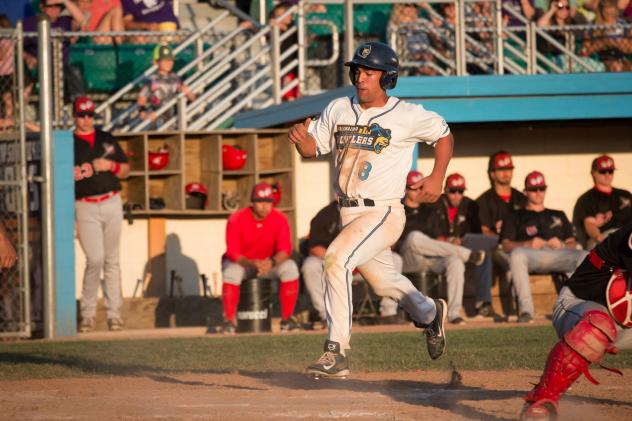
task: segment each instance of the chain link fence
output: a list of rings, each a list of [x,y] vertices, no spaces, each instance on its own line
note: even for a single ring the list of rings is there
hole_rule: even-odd
[[[0,243],[3,265],[0,269],[0,337],[29,337],[33,330],[41,329],[42,313],[41,243],[39,185],[34,182],[28,183],[29,174],[32,180],[39,176],[39,138],[36,134],[31,142],[27,142],[27,117],[36,122],[36,116],[30,115],[24,99],[28,91],[24,71],[22,31],[20,27],[16,30],[0,30],[0,89],[2,93],[0,108],[0,222]],[[15,261],[7,260],[7,256],[15,253]],[[31,295],[32,289],[39,292]]]

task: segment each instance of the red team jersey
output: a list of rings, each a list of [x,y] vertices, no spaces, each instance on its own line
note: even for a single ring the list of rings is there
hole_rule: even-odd
[[[290,256],[292,247],[289,224],[286,215],[275,209],[263,220],[256,220],[249,206],[236,212],[229,217],[226,230],[226,238],[227,248],[226,255],[231,261],[235,262],[242,256],[248,259],[265,259],[273,256],[282,250]]]

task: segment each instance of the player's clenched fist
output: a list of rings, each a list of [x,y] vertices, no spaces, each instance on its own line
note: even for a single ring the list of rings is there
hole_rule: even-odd
[[[312,122],[312,118],[308,118],[302,123],[295,124],[288,132],[288,139],[291,144],[294,144],[297,150],[302,157],[307,158],[315,157],[317,154],[316,141],[308,131],[309,127]]]
[[[289,131],[288,136],[290,143],[297,145],[303,143],[309,139],[309,135],[308,130],[310,123],[311,125],[312,118],[308,118],[302,123],[298,123],[293,126]]]
[[[420,188],[420,194],[419,199],[420,203],[433,203],[437,201],[441,195],[442,191],[442,177],[437,177],[432,174],[428,176],[423,178],[418,182],[412,185],[411,188],[415,189]]]

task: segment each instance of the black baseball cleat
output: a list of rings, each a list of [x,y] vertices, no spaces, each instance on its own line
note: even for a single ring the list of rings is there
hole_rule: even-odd
[[[447,304],[443,299],[434,300],[436,307],[436,315],[433,321],[427,326],[425,328],[424,334],[426,338],[428,353],[433,360],[438,358],[445,353],[446,346],[446,342],[444,326],[447,316]]]
[[[302,325],[293,317],[291,317],[286,320],[282,320],[280,324],[280,329],[281,333],[285,333],[293,331],[302,331],[303,329]]]
[[[347,357],[340,353],[340,344],[336,342],[327,340],[324,347],[324,354],[313,364],[307,367],[307,373],[317,379],[321,377],[326,378],[345,378],[350,374],[348,361]]]

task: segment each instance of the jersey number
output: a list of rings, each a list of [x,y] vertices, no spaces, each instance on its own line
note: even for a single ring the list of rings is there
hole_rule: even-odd
[[[363,161],[360,168],[358,172],[358,175],[359,179],[363,181],[367,179],[372,168],[372,164],[370,162],[364,161]]]

